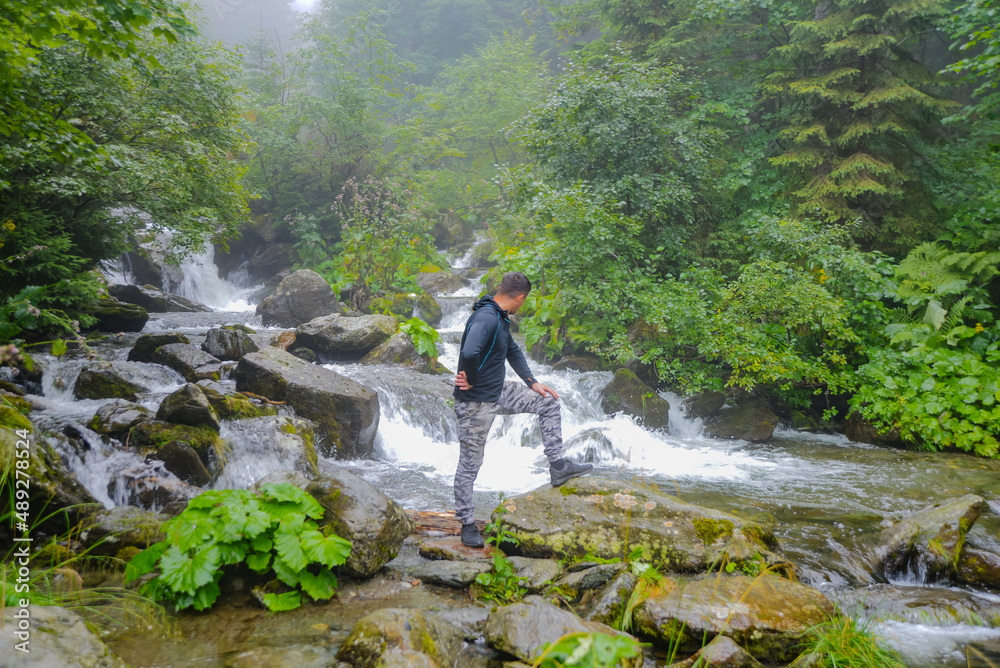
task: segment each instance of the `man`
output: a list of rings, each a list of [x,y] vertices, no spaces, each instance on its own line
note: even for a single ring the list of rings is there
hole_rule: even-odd
[[[544,452],[549,461],[552,486],[558,486],[573,478],[590,472],[593,466],[570,463],[562,458],[561,418],[557,392],[534,379],[521,350],[511,337],[509,315],[516,313],[523,304],[532,286],[525,274],[514,272],[504,275],[495,297],[485,296],[475,304],[462,338],[454,394],[459,427],[460,455],[454,482],[456,514],[462,523],[461,539],[464,545],[479,548],[484,546],[483,538],[473,520],[473,486],[482,463],[488,434],[496,414],[534,413],[539,416]],[[525,383],[505,382],[505,360]]]

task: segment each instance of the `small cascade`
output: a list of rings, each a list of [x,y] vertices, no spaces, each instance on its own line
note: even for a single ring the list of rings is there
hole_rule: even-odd
[[[249,298],[262,286],[253,284],[245,267],[238,268],[231,273],[228,280],[221,278],[214,262],[214,248],[207,242],[200,252],[191,255],[182,260],[177,268],[172,267],[165,274],[165,290],[199,302],[220,311],[252,311],[256,308]]]
[[[222,422],[220,437],[229,446],[221,472],[211,487],[215,489],[240,489],[248,487],[266,475],[275,471],[292,470],[308,471],[304,451],[294,446],[301,445],[297,439],[275,437],[280,433],[274,426],[275,421],[284,418],[256,418]]]

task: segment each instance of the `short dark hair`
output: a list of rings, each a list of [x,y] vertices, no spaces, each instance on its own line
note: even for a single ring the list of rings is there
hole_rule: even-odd
[[[511,272],[504,275],[500,283],[497,293],[509,297],[515,297],[528,294],[531,289],[531,284],[529,279],[521,272]]]

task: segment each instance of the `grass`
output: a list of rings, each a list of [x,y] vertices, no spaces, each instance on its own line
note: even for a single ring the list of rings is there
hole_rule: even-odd
[[[806,633],[802,644],[803,650],[797,661],[809,660],[808,665],[817,667],[846,668],[906,668],[902,656],[896,651],[886,646],[885,639],[874,629],[871,617],[861,620],[848,616],[838,615],[809,629]]]

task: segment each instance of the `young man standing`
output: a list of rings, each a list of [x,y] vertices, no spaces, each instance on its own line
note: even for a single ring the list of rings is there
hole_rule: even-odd
[[[511,337],[509,315],[516,313],[523,304],[532,286],[525,274],[514,272],[504,275],[495,297],[485,296],[475,304],[462,338],[454,394],[459,429],[460,455],[454,482],[456,514],[462,523],[461,540],[468,547],[484,547],[483,538],[473,520],[473,486],[482,463],[488,434],[495,416],[501,414],[533,413],[539,416],[544,452],[549,461],[552,486],[558,486],[573,478],[591,472],[592,465],[578,465],[562,459],[561,416],[557,393],[533,377],[522,351]],[[509,363],[525,385],[505,380],[505,361]]]

